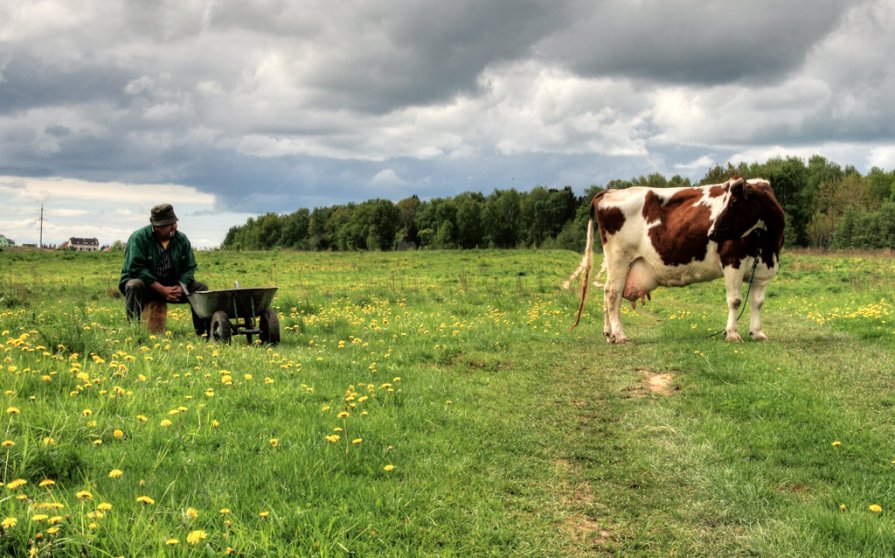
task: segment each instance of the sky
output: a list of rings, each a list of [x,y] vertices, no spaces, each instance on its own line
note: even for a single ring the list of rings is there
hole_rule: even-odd
[[[498,189],[570,186],[581,195],[588,186],[657,172],[699,179],[716,164],[763,161],[773,156],[823,157],[866,173],[871,167],[895,169],[895,0],[460,0],[117,0],[4,0],[0,6],[0,233],[20,244],[60,244],[70,237],[96,237],[102,245],[124,240],[147,222],[152,205],[173,203],[181,229],[198,249],[220,246],[228,230],[254,216],[382,198],[397,201],[416,194],[423,200]]]

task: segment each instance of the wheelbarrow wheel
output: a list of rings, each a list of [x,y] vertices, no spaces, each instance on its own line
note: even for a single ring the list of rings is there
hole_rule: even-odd
[[[216,342],[229,343],[231,338],[231,326],[227,312],[219,310],[213,313],[210,323],[209,340]]]
[[[260,339],[262,343],[274,345],[280,343],[280,329],[278,317],[276,313],[271,307],[262,312],[259,318]]]

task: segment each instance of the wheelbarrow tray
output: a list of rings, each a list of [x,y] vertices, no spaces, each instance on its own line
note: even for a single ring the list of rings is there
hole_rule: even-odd
[[[264,288],[247,288],[199,291],[192,292],[187,297],[192,308],[200,318],[210,319],[215,312],[221,310],[226,312],[233,318],[254,318],[269,307],[278,287],[266,287]]]

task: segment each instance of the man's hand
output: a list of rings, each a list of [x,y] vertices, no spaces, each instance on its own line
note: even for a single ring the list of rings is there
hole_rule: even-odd
[[[175,286],[167,287],[157,282],[152,284],[153,289],[164,297],[167,302],[178,302],[182,296],[183,292],[180,286]]]

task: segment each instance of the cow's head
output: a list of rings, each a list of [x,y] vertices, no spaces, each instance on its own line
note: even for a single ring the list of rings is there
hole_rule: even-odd
[[[724,241],[739,238],[751,230],[757,228],[762,228],[766,225],[762,222],[765,193],[759,186],[751,184],[741,177],[737,177],[730,180],[727,187],[728,191],[727,198],[723,208],[709,231],[709,240],[720,243]]]

